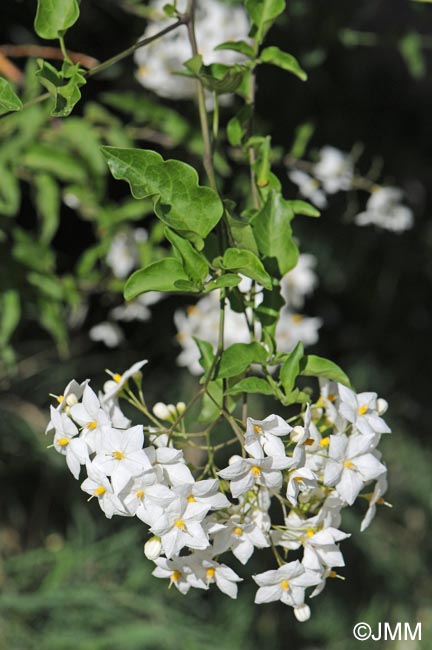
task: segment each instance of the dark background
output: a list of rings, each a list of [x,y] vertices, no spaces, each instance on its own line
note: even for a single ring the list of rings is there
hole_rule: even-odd
[[[353,536],[344,545],[346,582],[333,581],[313,605],[312,621],[301,626],[281,604],[254,607],[252,585],[245,586],[235,603],[217,594],[192,594],[185,598],[150,576],[151,565],[142,558],[143,533],[138,523],[121,520],[107,522],[94,504],[87,505],[76,484],[59,459],[45,449],[44,426],[50,392],[59,392],[71,376],[101,379],[103,367],[122,368],[139,358],[153,355],[146,394],[167,400],[181,397],[182,386],[194,386],[185,372],[171,366],[178,349],[173,339],[172,311],[179,301],[170,299],[156,307],[152,323],[131,330],[126,346],[115,352],[88,343],[79,332],[72,341],[70,359],[60,362],[44,335],[22,330],[15,343],[27,364],[1,396],[0,480],[3,518],[0,537],[3,571],[0,575],[4,595],[0,597],[0,649],[104,650],[186,648],[283,648],[343,650],[357,647],[350,630],[356,621],[423,622],[423,642],[409,647],[432,648],[431,563],[431,442],[431,261],[432,233],[430,223],[432,67],[432,5],[400,0],[300,0],[288,2],[287,12],[269,34],[269,41],[295,54],[309,71],[306,85],[276,69],[259,71],[257,107],[258,123],[285,152],[291,147],[296,126],[310,120],[316,125],[309,152],[329,144],[348,152],[356,145],[363,145],[358,167],[365,175],[374,163],[382,166],[382,181],[402,188],[415,215],[415,228],[401,235],[355,226],[351,220],[367,196],[335,195],[320,220],[297,220],[295,227],[302,251],[316,254],[320,286],[306,310],[325,319],[316,352],[337,361],[349,373],[357,390],[375,390],[390,403],[388,420],[394,431],[381,445],[388,464],[392,510],[383,508],[368,533],[358,533],[359,516],[348,512],[343,525]],[[143,32],[146,21],[123,11],[116,0],[83,0],[79,25],[68,34],[68,46],[103,60],[130,45]],[[3,43],[37,43],[32,27],[36,2],[12,0],[2,3],[0,39]],[[83,94],[85,102],[107,89],[138,89],[131,58],[88,85]],[[76,221],[62,226],[54,243],[67,263],[92,237],[87,224]],[[424,37],[424,75],[415,76],[400,51],[400,40],[412,32]],[[374,33],[374,44],[347,47],[342,38],[347,29]],[[31,221],[31,202],[23,201],[22,224]],[[175,107],[186,116],[194,116],[194,108],[185,101]],[[253,560],[254,571],[267,569],[265,556]],[[277,170],[292,197],[295,193],[281,167]],[[366,642],[363,647],[384,647],[379,643]]]

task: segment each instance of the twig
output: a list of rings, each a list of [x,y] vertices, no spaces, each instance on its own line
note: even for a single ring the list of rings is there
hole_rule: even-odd
[[[36,45],[4,45],[0,47],[0,55],[3,55],[7,57],[16,58],[40,57],[45,59],[58,60],[63,60],[63,54],[60,48]],[[90,69],[94,68],[100,63],[97,59],[86,54],[67,50],[67,54],[70,60],[74,63],[81,63],[85,68]]]

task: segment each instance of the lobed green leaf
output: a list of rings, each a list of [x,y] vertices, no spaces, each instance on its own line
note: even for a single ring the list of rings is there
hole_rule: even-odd
[[[20,99],[16,94],[7,80],[0,76],[0,115],[15,111],[21,110],[23,105]]]
[[[67,29],[73,25],[77,21],[80,12],[79,7],[78,0],[38,0],[37,12],[34,25],[36,33],[42,38],[50,40],[60,38]]]

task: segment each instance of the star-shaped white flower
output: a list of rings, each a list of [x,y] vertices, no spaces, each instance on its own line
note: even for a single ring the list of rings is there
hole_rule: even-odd
[[[324,473],[324,484],[328,486],[335,486],[339,496],[350,505],[353,504],[365,482],[377,478],[387,470],[372,452],[374,450],[375,436],[356,434],[349,438],[344,434],[330,436],[329,456]]]
[[[261,485],[266,487],[271,490],[278,490],[282,485],[282,474],[280,470],[285,469],[291,465],[293,459],[282,456],[277,457],[255,458],[241,458],[217,473],[222,478],[230,481],[230,489],[233,497],[236,498],[250,490],[256,485]]]
[[[198,503],[191,503],[182,497],[178,497],[165,508],[161,516],[157,517],[151,526],[151,532],[161,538],[162,546],[165,554],[168,559],[179,553],[186,546],[192,549],[203,549],[209,546],[208,536],[203,529],[201,523],[209,510],[208,506]],[[147,509],[151,512],[151,506]]]
[[[254,581],[258,584],[259,588],[254,599],[256,604],[267,603],[279,600],[285,604],[294,607],[300,607],[304,602],[306,588],[315,585],[320,581],[320,577],[314,572],[309,571],[298,561],[294,561],[286,564],[280,567],[276,570],[270,570],[260,574],[253,576]]]
[[[285,456],[285,447],[280,437],[284,436],[290,433],[292,427],[285,422],[280,416],[272,414],[262,420],[255,420],[251,418],[247,418],[247,424],[245,438],[245,450],[252,456],[256,458],[263,458],[265,454],[268,456]]]
[[[76,480],[79,478],[81,465],[85,464],[88,459],[88,451],[86,443],[78,437],[78,429],[66,414],[58,411],[53,407],[51,407],[51,418],[55,431],[53,445],[56,451],[65,456],[67,465]]]

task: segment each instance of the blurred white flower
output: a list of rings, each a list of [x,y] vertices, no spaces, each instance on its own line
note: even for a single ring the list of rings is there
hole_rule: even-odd
[[[320,182],[305,172],[297,169],[294,169],[287,173],[289,178],[295,185],[297,185],[301,194],[312,202],[317,208],[321,209],[327,207],[327,199],[325,193],[321,188]]]
[[[109,348],[114,348],[119,346],[124,340],[124,335],[122,329],[116,324],[108,321],[104,321],[90,328],[89,333],[89,338],[95,342],[101,342]]]
[[[324,191],[329,194],[333,194],[340,191],[346,191],[351,188],[353,175],[353,165],[349,155],[332,146],[324,146],[319,153],[319,161],[313,166],[313,174],[322,184]]]
[[[360,226],[363,226],[372,224],[389,231],[398,232],[402,232],[412,228],[414,223],[413,211],[408,207],[401,204],[402,192],[400,189],[393,187],[381,187],[373,191],[367,202],[365,211],[358,214],[355,218],[355,223]]]
[[[137,244],[142,241],[146,241],[147,235],[145,229],[139,228],[134,230],[126,229],[119,231],[113,238],[108,252],[106,258],[106,263],[111,269],[115,277],[122,279],[126,278],[137,266],[139,261],[139,252]]]
[[[304,304],[306,296],[310,295],[314,290],[318,283],[318,278],[315,271],[316,263],[316,258],[310,254],[300,254],[297,265],[282,278],[280,282],[281,286],[281,294],[288,306],[297,309],[302,308]]]
[[[195,96],[195,80],[176,74],[184,69],[183,63],[191,58],[192,54],[186,28],[182,26],[135,53],[135,61],[138,67],[137,74],[138,81],[144,86],[161,96],[172,99],[186,99]],[[198,48],[205,65],[218,62],[229,65],[242,61],[244,57],[239,53],[227,50],[214,51],[215,47],[223,42],[248,39],[249,25],[243,6],[228,6],[216,0],[199,0],[197,4],[196,21],[196,30],[198,38]],[[152,19],[142,37],[146,38],[155,34],[169,24],[169,19],[163,11],[165,0],[153,0],[150,5],[152,9]],[[187,6],[185,0],[178,0],[177,9],[183,12]]]

